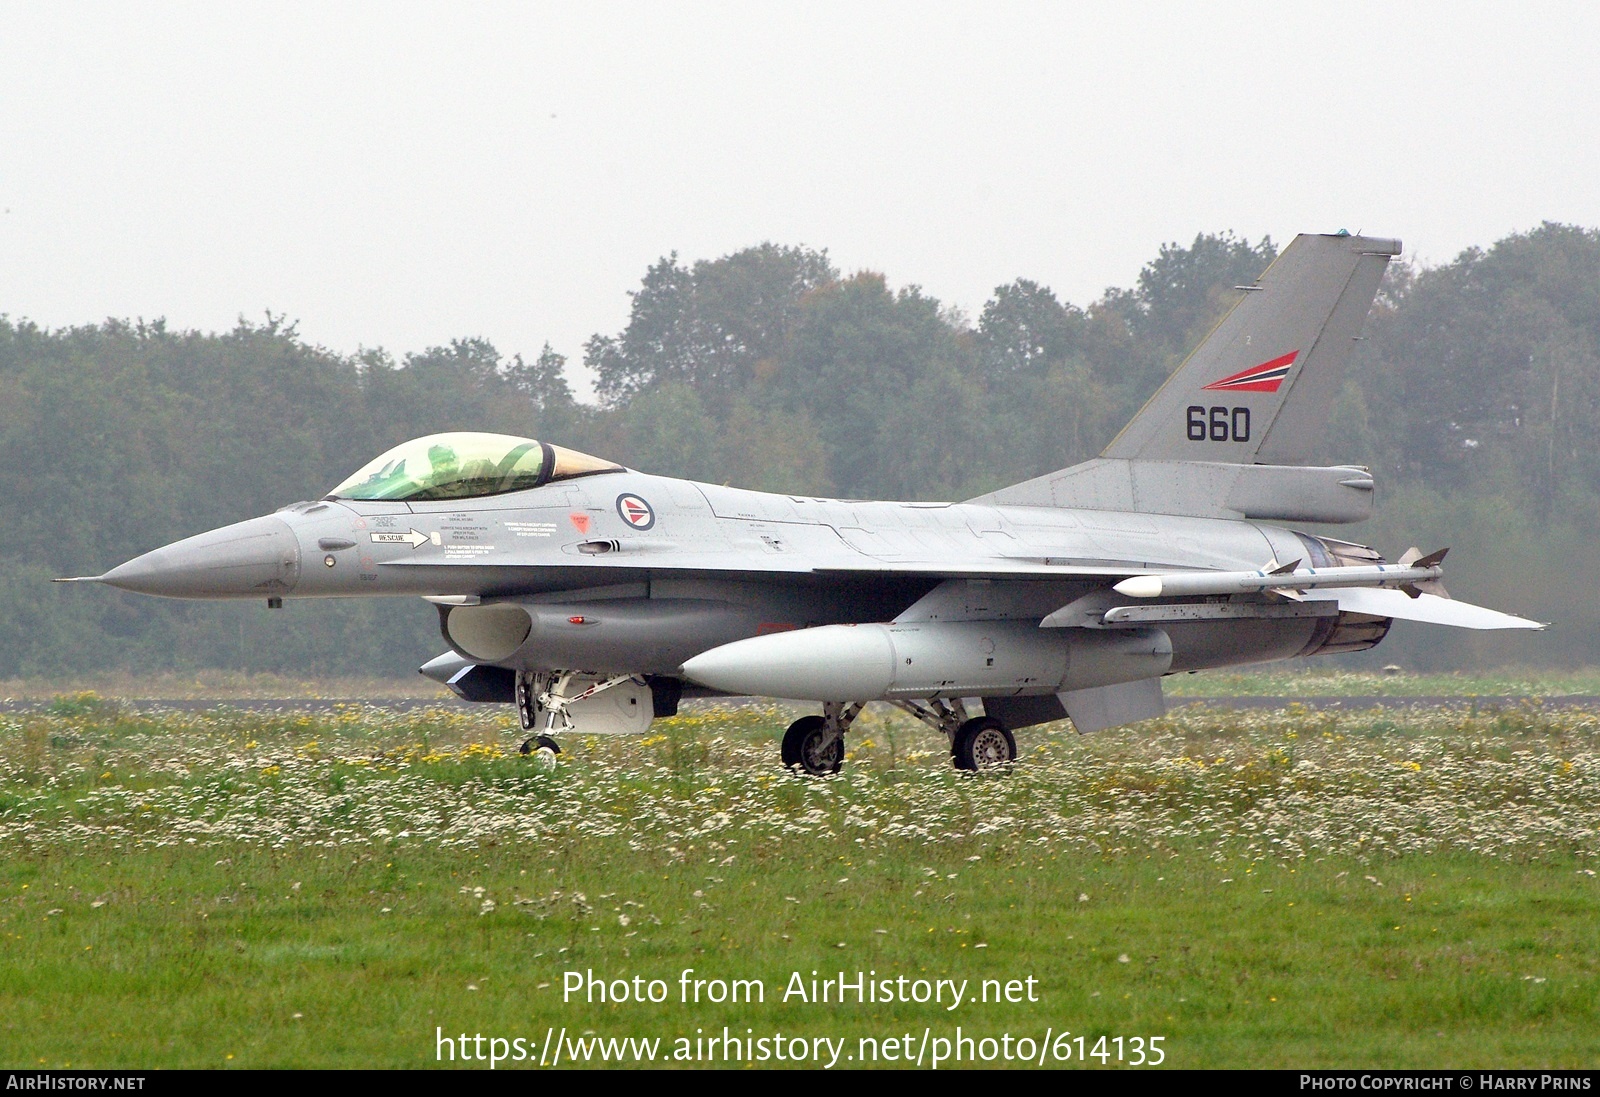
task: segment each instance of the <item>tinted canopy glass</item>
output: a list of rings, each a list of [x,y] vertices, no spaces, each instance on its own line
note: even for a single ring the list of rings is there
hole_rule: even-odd
[[[386,451],[331,491],[330,498],[406,501],[467,498],[533,488],[551,481],[602,472],[621,471],[621,466],[585,454],[525,438],[478,432],[452,432],[415,439]]]

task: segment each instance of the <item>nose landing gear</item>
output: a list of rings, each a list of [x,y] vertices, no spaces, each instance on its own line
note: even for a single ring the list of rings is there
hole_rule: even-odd
[[[542,715],[546,733],[555,731],[558,720],[564,730],[571,728],[571,720],[567,710],[567,699],[561,695],[559,684],[565,680],[556,675],[541,675],[524,672],[516,675],[515,697],[520,723],[524,730],[533,730],[539,727]],[[537,759],[549,766],[554,764],[554,756],[561,754],[561,747],[549,733],[528,737],[520,746],[519,753],[523,755],[538,755],[541,751],[549,753]]]
[[[525,740],[519,748],[519,754],[528,755],[540,750],[548,750],[554,754],[561,754],[561,749],[556,740],[546,735],[541,735]]]
[[[622,733],[645,730],[652,716],[651,691],[643,680],[633,675],[606,675],[577,671],[537,672],[522,671],[515,676],[515,702],[523,730],[544,732],[522,743],[521,752],[526,755],[547,747],[553,754],[561,752],[553,734],[582,730],[597,733]],[[603,694],[620,703],[598,712],[591,700]]]
[[[524,730],[533,730],[538,727],[541,712],[539,698],[547,684],[536,676],[519,672],[516,677],[515,698],[520,724]],[[544,768],[552,768],[555,763],[555,756],[562,752],[556,740],[547,734],[539,734],[525,739],[519,747],[519,753],[525,756],[531,755]],[[554,730],[554,712],[547,721],[549,730]]]

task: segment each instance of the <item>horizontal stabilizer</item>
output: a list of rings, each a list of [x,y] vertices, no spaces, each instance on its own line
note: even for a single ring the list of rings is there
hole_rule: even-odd
[[[1546,626],[1542,623],[1452,599],[1448,599],[1425,593],[1413,598],[1402,590],[1367,588],[1341,588],[1307,593],[1309,599],[1335,598],[1341,610],[1369,615],[1479,630],[1522,629],[1543,630]]]

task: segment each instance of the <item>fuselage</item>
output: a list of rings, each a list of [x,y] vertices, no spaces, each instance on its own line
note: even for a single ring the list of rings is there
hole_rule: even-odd
[[[758,492],[620,470],[500,494],[458,500],[376,501],[331,498],[303,503],[160,548],[107,573],[105,583],[145,593],[188,598],[306,598],[385,595],[429,597],[439,603],[445,637],[470,660],[524,670],[570,669],[669,675],[700,651],[746,637],[825,624],[895,621],[928,601],[961,600],[960,619],[1034,622],[1089,591],[1133,574],[1180,569],[1248,570],[1274,559],[1327,564],[1330,550],[1322,540],[1256,522],[1070,508],[828,499]],[[1326,618],[1172,624],[1173,672],[1308,654],[1335,641],[1336,621]]]

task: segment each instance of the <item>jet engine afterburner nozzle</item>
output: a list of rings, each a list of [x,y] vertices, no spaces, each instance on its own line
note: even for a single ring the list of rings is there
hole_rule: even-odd
[[[282,596],[293,589],[300,575],[300,550],[298,540],[285,520],[267,515],[230,525],[169,544],[130,560],[99,577],[99,581],[132,592],[178,598],[245,598]]]

